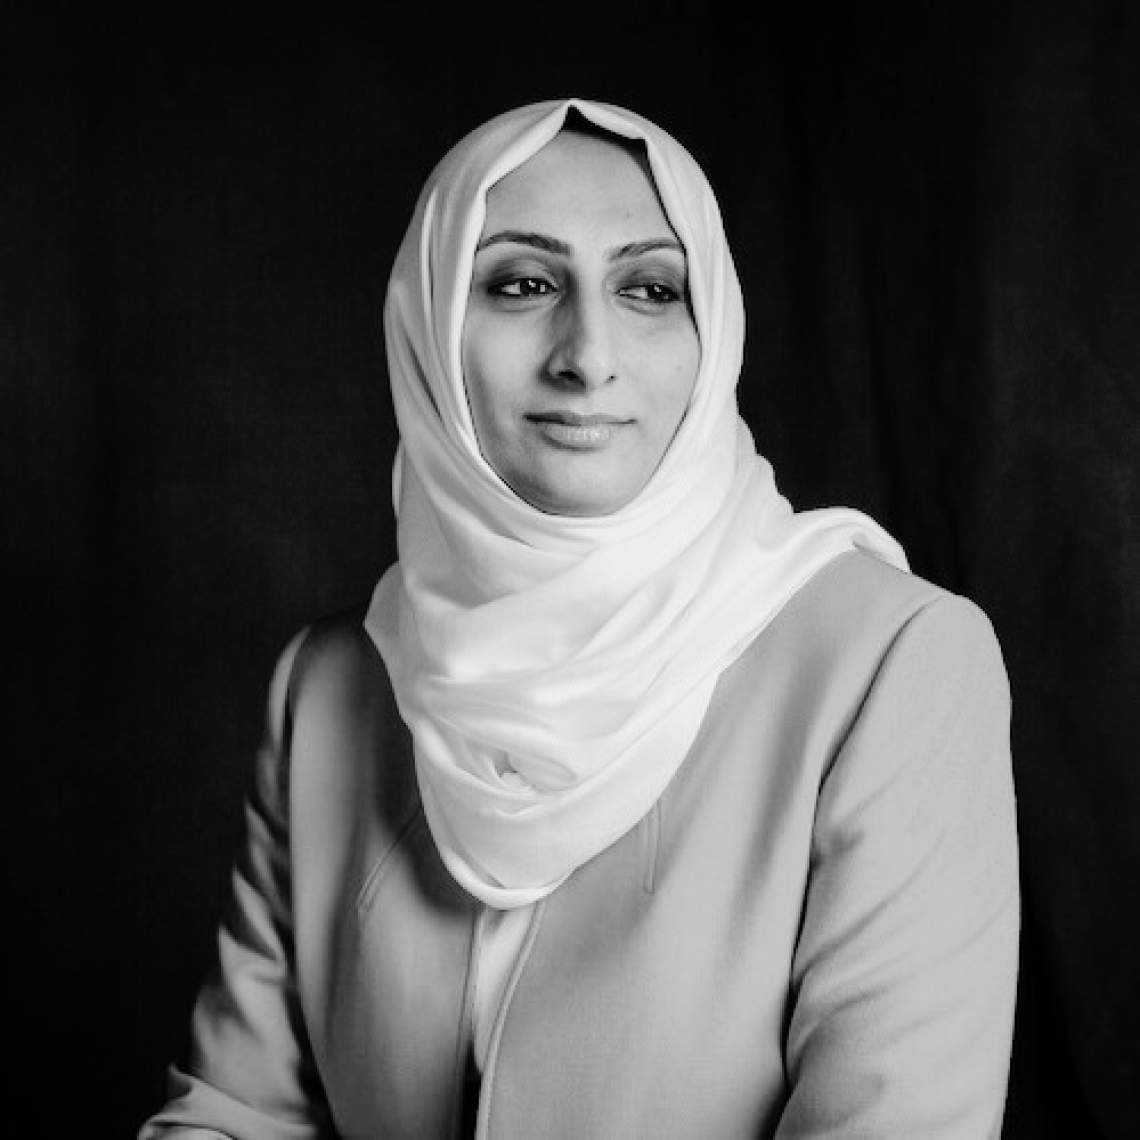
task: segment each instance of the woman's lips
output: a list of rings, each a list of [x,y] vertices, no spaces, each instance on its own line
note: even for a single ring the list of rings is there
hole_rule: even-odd
[[[558,446],[574,450],[597,450],[609,444],[622,428],[628,426],[632,421],[608,414],[583,414],[560,410],[552,410],[528,414],[526,418],[538,426],[540,434],[548,441]]]

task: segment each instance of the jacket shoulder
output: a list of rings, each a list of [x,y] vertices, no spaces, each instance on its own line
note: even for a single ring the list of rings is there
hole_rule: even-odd
[[[397,714],[387,667],[363,625],[368,603],[361,603],[320,618],[300,630],[291,641],[278,668],[278,674],[286,674],[285,697],[289,712],[293,716],[319,708],[326,714],[354,719],[368,711]]]
[[[899,569],[866,552],[855,551],[837,558],[822,569],[791,600],[772,627],[773,635],[794,638],[802,654],[834,661],[837,656],[868,654],[872,660],[883,656],[908,626],[930,630],[932,640],[951,650],[989,643],[996,648],[996,637],[988,617],[975,602],[908,571]]]
[[[902,660],[905,667],[937,689],[964,671],[978,673],[996,691],[1007,687],[999,646],[988,618],[976,604],[917,575],[896,568],[861,550],[838,556],[814,575],[789,601],[734,666],[726,685],[743,701],[755,703],[757,692],[774,693],[782,708],[794,709],[797,721],[825,727],[836,746],[844,738],[889,663]]]
[[[392,810],[419,803],[415,788],[411,736],[400,714],[385,663],[363,625],[368,603],[362,603],[319,619],[298,632],[286,652],[292,659],[279,665],[278,674],[285,675],[282,695],[284,734],[292,787],[296,788],[314,780],[328,792],[335,784],[358,789],[376,784]]]

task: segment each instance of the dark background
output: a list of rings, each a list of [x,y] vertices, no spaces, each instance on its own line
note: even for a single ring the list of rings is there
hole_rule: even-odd
[[[388,475],[394,446],[379,320],[388,269],[424,175],[450,143],[489,115],[529,100],[573,93],[622,103],[663,123],[703,162],[721,198],[751,313],[742,407],[797,506],[845,503],[868,510],[904,541],[917,572],[977,600],[994,620],[1011,670],[1024,885],[1023,967],[1007,1137],[1133,1137],[1140,1125],[1140,765],[1136,747],[1140,610],[1137,475],[1140,350],[1140,6],[1132,2],[850,3],[717,12],[710,5],[585,8],[387,6],[29,5],[0,8],[0,520],[5,590],[4,772],[5,970],[0,1018],[8,1041],[7,1119],[30,1107],[33,1135],[129,1135],[161,1101],[163,1066],[182,1049],[189,1006],[208,959],[273,658],[299,624],[363,597],[393,554]]]

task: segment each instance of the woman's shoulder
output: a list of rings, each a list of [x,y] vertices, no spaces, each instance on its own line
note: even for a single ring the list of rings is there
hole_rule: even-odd
[[[833,560],[816,573],[789,604],[788,609],[798,612],[799,619],[826,629],[832,634],[868,629],[896,629],[931,610],[964,624],[971,632],[992,631],[990,620],[976,602],[912,572],[900,569],[866,551],[854,550]]]
[[[378,780],[382,786],[382,798],[392,811],[413,807],[416,801],[410,737],[399,713],[386,666],[364,624],[367,601],[318,618],[297,632],[280,656],[271,689],[279,757],[287,757],[288,781],[292,789],[310,788],[309,795],[294,796],[294,803],[307,802],[305,818],[331,813],[336,819],[352,811],[355,801]]]
[[[302,703],[359,708],[363,700],[370,704],[391,698],[391,688],[384,662],[363,624],[369,602],[364,600],[318,617],[295,633],[279,656],[273,683],[279,702],[295,711]]]
[[[820,570],[797,592],[753,647],[756,653],[794,663],[814,677],[850,672],[852,683],[864,682],[902,642],[933,665],[987,658],[1000,664],[1000,651],[991,621],[975,602],[911,572],[901,570],[866,552],[858,550],[839,556]]]

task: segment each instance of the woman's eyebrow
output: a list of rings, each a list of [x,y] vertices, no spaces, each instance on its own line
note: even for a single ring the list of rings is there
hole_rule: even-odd
[[[607,255],[610,261],[640,256],[645,253],[663,249],[677,252],[684,256],[685,252],[682,244],[674,238],[655,238],[626,244],[609,251]]]
[[[476,253],[494,244],[520,244],[565,257],[571,256],[573,249],[568,243],[549,235],[533,231],[503,230],[481,239],[476,248]],[[636,257],[648,252],[665,249],[684,254],[684,248],[680,242],[673,238],[660,237],[627,243],[607,251],[607,260],[614,261]]]
[[[476,248],[476,253],[489,246],[502,243],[527,245],[548,252],[568,257],[572,251],[568,244],[556,238],[541,233],[525,231],[505,230],[490,235],[480,240]]]

